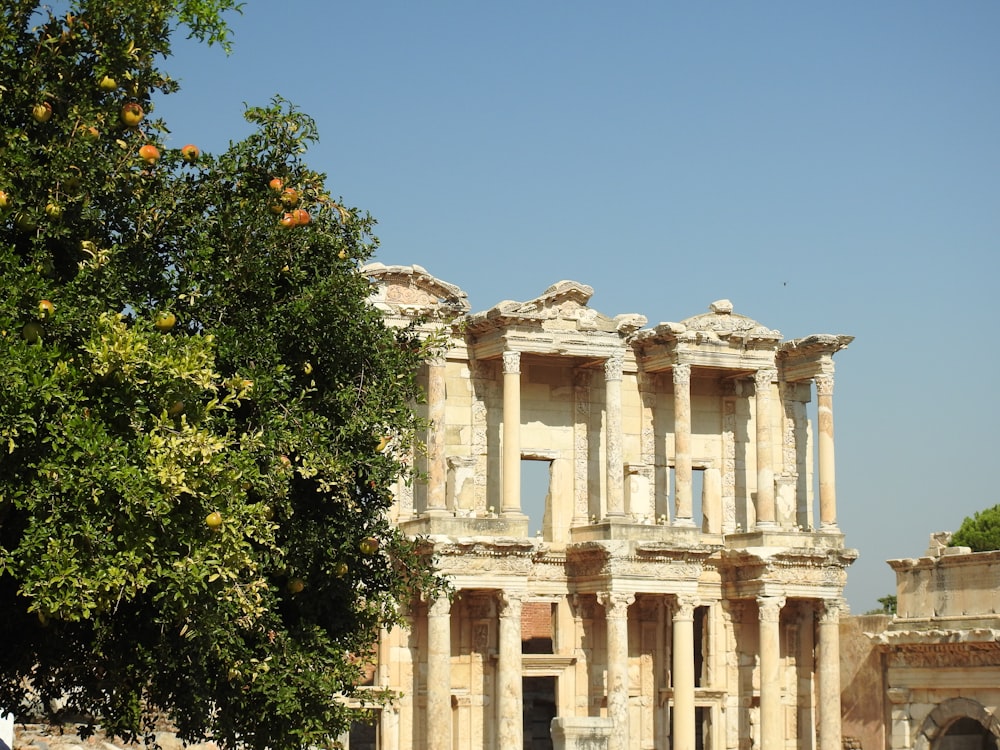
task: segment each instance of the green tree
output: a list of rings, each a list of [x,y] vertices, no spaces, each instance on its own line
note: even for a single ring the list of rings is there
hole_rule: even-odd
[[[864,613],[868,615],[883,614],[894,615],[897,611],[897,595],[887,595],[876,599],[880,605],[879,608],[870,610]]]
[[[419,397],[415,374],[426,347],[411,330],[391,331],[365,301],[369,286],[356,269],[375,249],[371,218],[327,194],[324,176],[305,165],[302,152],[317,137],[313,122],[282,100],[246,112],[257,131],[218,156],[163,147],[166,125],[154,117],[154,99],[178,87],[161,68],[179,27],[208,42],[226,42],[225,15],[235,0],[72,0],[58,16],[31,0],[9,0],[0,11],[0,401],[0,706],[16,710],[30,688],[45,706],[59,698],[68,711],[128,740],[148,733],[159,715],[168,715],[185,739],[276,749],[330,744],[354,716],[335,696],[355,694],[364,658],[382,626],[395,621],[397,603],[438,583],[413,545],[388,524],[389,486],[408,469],[382,439],[411,440],[416,424],[410,404]]]
[[[1000,504],[976,513],[971,517],[966,517],[958,529],[952,536],[949,542],[949,546],[963,546],[970,547],[973,552],[990,551],[1000,549]]]

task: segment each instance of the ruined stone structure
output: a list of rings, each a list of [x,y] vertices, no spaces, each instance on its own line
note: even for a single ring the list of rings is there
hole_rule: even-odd
[[[971,553],[967,548],[946,546],[949,533],[932,534],[930,547],[922,557],[887,561],[897,574],[897,614],[866,633],[871,650],[847,687],[855,696],[856,708],[845,706],[845,732],[862,738],[864,747],[898,750],[996,750],[1000,742],[1000,552]]]
[[[424,538],[456,595],[404,604],[408,628],[383,633],[374,683],[396,692],[399,698],[381,712],[375,732],[380,750],[581,747],[741,750],[841,750],[838,619],[847,567],[855,557],[837,526],[833,426],[833,357],[852,337],[820,334],[783,342],[779,333],[735,312],[728,301],[715,302],[707,313],[650,327],[641,314],[607,316],[587,306],[593,289],[572,281],[559,282],[529,302],[506,301],[474,315],[463,291],[415,266],[371,265],[362,270],[373,280],[372,302],[396,325],[425,315],[427,330],[444,330],[448,350],[426,365],[426,449],[412,454],[426,480],[398,486],[394,519],[406,533]],[[547,470],[548,484],[533,491],[521,478],[523,471],[540,464]],[[528,505],[544,498],[544,510],[529,519]],[[809,417],[815,387],[818,420]],[[351,748],[373,746],[357,737]]]

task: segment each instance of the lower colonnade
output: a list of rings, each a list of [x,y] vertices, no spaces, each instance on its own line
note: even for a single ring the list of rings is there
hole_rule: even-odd
[[[727,601],[700,597],[692,592],[673,594],[611,590],[556,596],[511,587],[502,589],[470,589],[415,604],[410,614],[411,629],[386,633],[380,650],[396,655],[392,663],[409,667],[380,670],[381,686],[398,692],[400,699],[382,712],[378,728],[380,750],[553,747],[551,736],[539,737],[537,726],[565,717],[611,720],[605,747],[615,750],[664,747],[676,750],[803,748],[810,750],[840,750],[839,599],[808,599],[769,594]],[[538,718],[532,679],[551,690],[549,713]]]

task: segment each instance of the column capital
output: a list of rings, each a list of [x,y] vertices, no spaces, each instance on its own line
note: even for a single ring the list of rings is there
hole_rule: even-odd
[[[521,353],[518,351],[504,351],[502,355],[503,365],[503,374],[520,374],[520,361]]]
[[[780,616],[780,612],[786,601],[785,596],[757,596],[758,612],[758,617],[761,622],[769,622],[778,623]]]
[[[627,615],[627,609],[635,600],[635,594],[627,592],[604,591],[597,593],[597,600],[606,609],[606,617],[611,618],[625,618]]]
[[[819,601],[818,615],[820,623],[830,623],[835,624],[839,622],[840,617],[843,607],[843,601],[838,598],[833,598],[829,599],[824,599]]]
[[[672,372],[673,382],[675,386],[686,386],[690,384],[691,374],[691,365],[684,363],[678,363],[673,365]]]
[[[429,356],[425,359],[425,363],[430,367],[444,367],[447,361],[446,356],[443,352],[439,353],[436,353]]]
[[[496,594],[500,609],[498,614],[501,619],[506,618],[520,618],[521,614],[523,601],[526,596],[524,592],[516,591],[509,591],[500,589]]]
[[[754,378],[755,388],[759,391],[763,389],[768,388],[775,379],[777,375],[777,370],[773,367],[763,367],[754,372]]]
[[[832,396],[834,388],[834,377],[833,373],[825,373],[814,376],[814,381],[816,385],[817,395]]]
[[[673,616],[672,618],[674,622],[689,621],[693,621],[694,617],[694,611],[701,601],[696,596],[679,594],[675,598],[673,606]]]
[[[428,617],[441,617],[450,615],[452,603],[450,598],[446,595],[430,597],[425,598],[428,605]]]
[[[622,379],[624,360],[624,354],[621,352],[616,352],[608,357],[605,361],[604,365],[606,381],[619,381]]]

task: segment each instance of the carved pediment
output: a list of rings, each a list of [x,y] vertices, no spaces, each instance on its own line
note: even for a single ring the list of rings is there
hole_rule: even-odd
[[[370,303],[388,312],[414,317],[424,315],[442,319],[451,319],[467,312],[470,308],[466,292],[454,285],[441,280],[431,275],[419,265],[405,266],[399,265],[387,266],[381,263],[373,263],[363,267],[359,272],[372,280],[372,291],[369,297]]]
[[[724,343],[737,342],[744,345],[750,342],[778,342],[781,338],[781,332],[771,329],[744,315],[734,313],[732,303],[728,300],[719,300],[710,304],[708,312],[687,318],[680,322],[662,322],[649,331],[643,331],[638,340],[645,341],[685,341],[703,343],[719,342]]]
[[[569,280],[563,280],[551,285],[539,297],[523,302],[505,300],[486,311],[469,316],[469,327],[473,330],[483,330],[515,325],[526,325],[540,327],[551,321],[573,323],[572,328],[579,331],[615,332],[625,336],[646,324],[646,317],[632,313],[611,318],[589,307],[588,303],[593,294],[593,288],[588,285]]]

